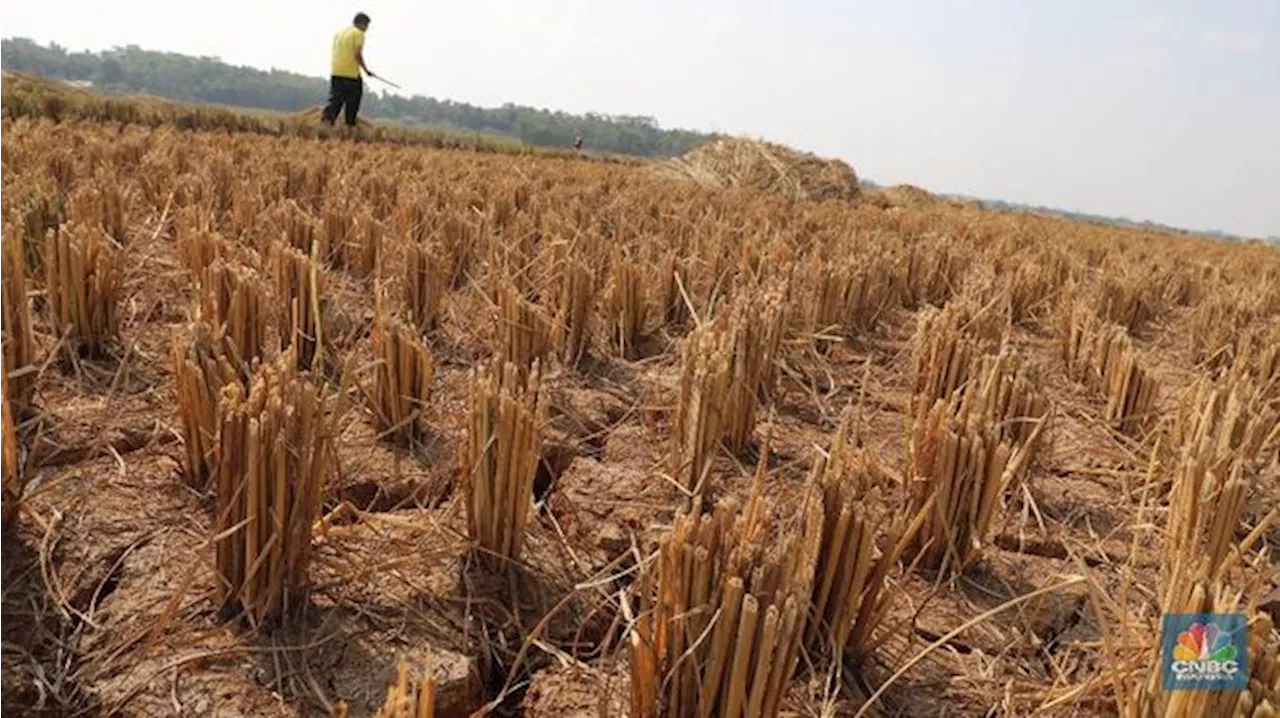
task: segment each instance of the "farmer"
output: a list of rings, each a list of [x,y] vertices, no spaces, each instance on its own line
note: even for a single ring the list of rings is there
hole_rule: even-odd
[[[370,23],[370,18],[362,12],[354,17],[353,24],[336,34],[333,41],[330,98],[321,118],[327,125],[333,125],[340,110],[345,109],[345,125],[355,128],[362,95],[361,69],[366,74],[373,76],[365,64],[362,53],[366,31]]]

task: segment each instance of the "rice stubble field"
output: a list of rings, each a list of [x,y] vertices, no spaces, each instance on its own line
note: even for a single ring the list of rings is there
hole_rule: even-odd
[[[920,193],[810,189],[799,173],[761,186],[692,156],[668,166],[217,127],[48,113],[47,103],[3,117],[4,319],[4,709],[62,715],[703,716],[853,715],[1272,716],[1277,706],[1280,506],[1280,249],[990,211]],[[1251,687],[1243,693],[1164,693],[1159,686],[1161,614],[1240,611],[1249,618]],[[765,157],[776,174],[786,149],[743,146],[734,157]],[[825,166],[821,183],[847,176]]]

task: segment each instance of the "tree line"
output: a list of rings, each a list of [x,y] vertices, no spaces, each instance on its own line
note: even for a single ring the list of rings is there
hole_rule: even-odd
[[[101,92],[125,94],[148,94],[175,100],[213,103],[295,113],[325,101],[328,91],[328,80],[274,69],[269,71],[227,64],[216,57],[197,57],[177,53],[148,51],[132,45],[98,52],[72,52],[54,43],[44,46],[26,38],[6,38],[0,41],[0,64],[6,70],[26,72],[50,78],[90,83]],[[681,155],[711,136],[687,130],[663,129],[654,118],[643,116],[615,116],[593,113],[581,115],[509,104],[492,109],[419,95],[409,97],[367,90],[362,105],[362,115],[407,125],[505,136],[538,146],[571,147],[576,136],[581,135],[587,149],[639,156],[660,157]]]

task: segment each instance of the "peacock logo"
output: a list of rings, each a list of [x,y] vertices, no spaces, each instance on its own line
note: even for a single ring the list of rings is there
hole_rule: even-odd
[[[1173,650],[1173,660],[1185,662],[1198,661],[1216,661],[1221,662],[1234,661],[1238,652],[1237,648],[1226,634],[1221,631],[1215,623],[1192,623],[1188,629],[1178,634],[1177,641]]]
[[[1171,614],[1164,617],[1163,643],[1164,683],[1165,690],[1241,690],[1247,685],[1248,675],[1245,665],[1247,657],[1247,622],[1242,614]]]

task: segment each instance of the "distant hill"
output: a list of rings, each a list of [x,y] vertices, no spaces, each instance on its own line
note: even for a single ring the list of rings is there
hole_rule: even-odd
[[[152,95],[176,100],[204,102],[297,113],[324,101],[328,92],[328,80],[279,70],[265,71],[249,67],[232,66],[215,57],[196,57],[182,54],[150,51],[133,46],[98,52],[72,52],[53,43],[46,47],[26,38],[6,38],[0,41],[0,64],[5,69],[69,81],[107,93]],[[569,147],[580,132],[588,149],[644,157],[668,157],[682,155],[711,136],[687,130],[661,128],[654,118],[643,116],[573,115],[568,113],[507,104],[497,108],[484,108],[464,103],[421,96],[406,97],[373,91],[365,93],[361,114],[406,125],[505,136],[538,146]]]

